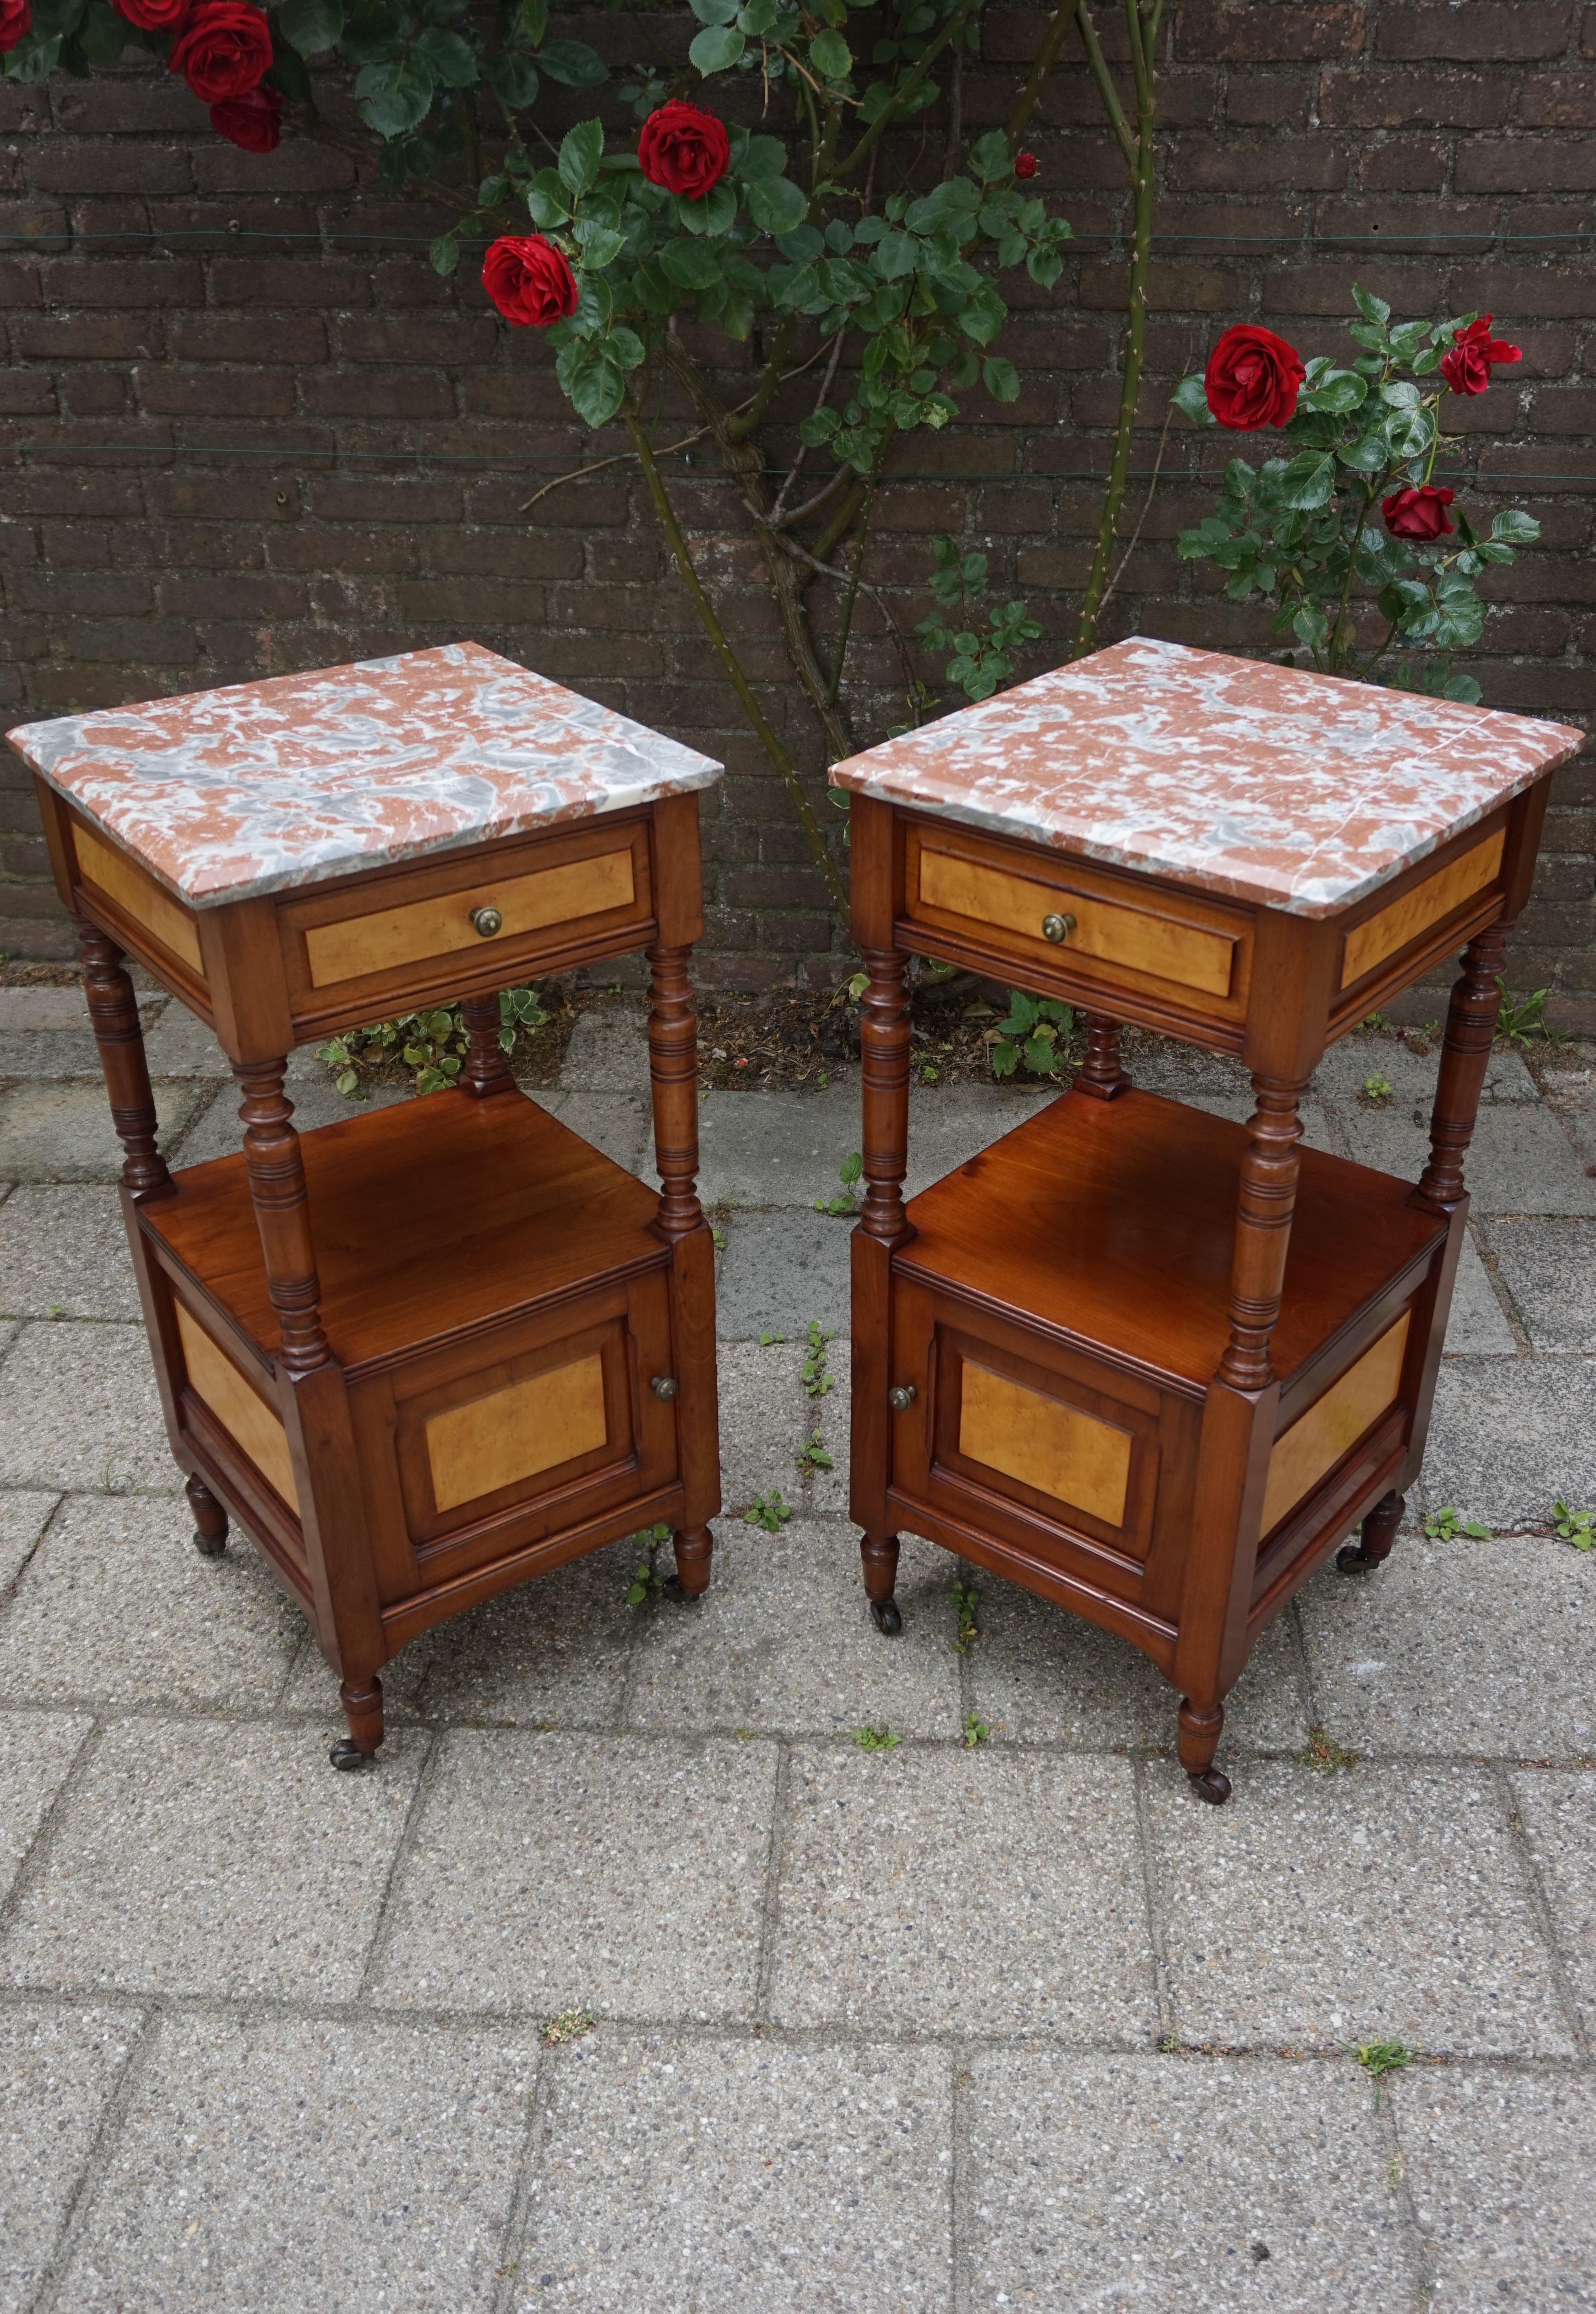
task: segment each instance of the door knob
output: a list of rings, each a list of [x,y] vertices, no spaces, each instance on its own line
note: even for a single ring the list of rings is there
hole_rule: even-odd
[[[652,1378],[650,1386],[657,1398],[665,1403],[674,1400],[677,1394],[679,1386],[676,1378],[670,1376],[657,1375]]]
[[[1044,917],[1042,927],[1044,936],[1050,943],[1060,944],[1064,941],[1068,934],[1075,929],[1076,920],[1072,914],[1052,913]]]
[[[915,1402],[916,1391],[913,1384],[897,1385],[888,1391],[888,1404],[895,1412],[902,1413],[905,1411]]]
[[[492,905],[481,905],[471,911],[470,921],[479,935],[484,938],[491,938],[502,930],[503,920],[501,913]]]

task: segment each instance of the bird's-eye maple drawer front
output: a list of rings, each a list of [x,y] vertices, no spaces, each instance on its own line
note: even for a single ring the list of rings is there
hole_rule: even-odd
[[[904,909],[923,946],[929,936],[1066,984],[1086,1002],[1107,999],[1113,991],[1149,1000],[1140,1009],[1164,1009],[1237,1024],[1246,1016],[1252,921],[1245,912],[1181,894],[1168,894],[1142,881],[945,826],[921,826],[911,822],[904,826]]]
[[[93,914],[115,931],[130,931],[134,950],[149,949],[154,964],[179,967],[173,976],[181,985],[192,981],[203,988],[206,976],[195,916],[121,849],[75,818],[70,821],[76,884]]]
[[[1139,1597],[1153,1543],[1161,1483],[1187,1467],[1200,1409],[1183,1406],[1127,1373],[906,1279],[895,1280],[893,1385],[913,1387],[913,1403],[890,1414],[893,1488],[1129,1597]]]
[[[479,850],[467,861],[443,857],[425,867],[363,879],[359,886],[286,900],[278,908],[290,1000],[296,1022],[342,1013],[352,1000],[379,999],[387,987],[415,997],[489,961],[498,985],[537,973],[552,959],[592,949],[607,952],[630,934],[645,937],[652,923],[653,901],[647,823],[600,823],[568,835],[507,845],[486,861]]]
[[[1482,838],[1477,835],[1463,848],[1389,900],[1380,900],[1349,923],[1344,933],[1338,987],[1343,995],[1376,979],[1406,986],[1433,952],[1448,948],[1489,918],[1491,905],[1500,896],[1507,831],[1503,825]]]
[[[559,1309],[354,1382],[355,1425],[376,1497],[389,1503],[384,1595],[399,1598],[414,1587],[419,1566],[434,1581],[660,1491],[678,1471],[666,1274],[660,1267]]]

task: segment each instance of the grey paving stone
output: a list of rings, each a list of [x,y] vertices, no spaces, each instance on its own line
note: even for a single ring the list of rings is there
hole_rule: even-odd
[[[1481,1771],[1365,1765],[1330,1777],[1295,1763],[1251,1762],[1222,1810],[1203,1806],[1177,1766],[1149,1771],[1151,1807],[1165,1919],[1170,1989],[1182,2039],[1223,2046],[1323,2048],[1370,2038],[1395,2038],[1428,2053],[1568,2054],[1574,2046],[1495,1782]]]
[[[598,2016],[721,2021],[750,2014],[757,1975],[758,1930],[774,1792],[775,1747],[735,1740],[674,1743],[623,1736],[453,1732],[441,1738],[441,1754],[395,1888],[390,1925],[374,1976],[374,1999],[389,2005],[555,2014],[577,2007]]]
[[[1245,2306],[1291,2314],[1369,2314],[1409,2304],[1417,2277],[1362,2083],[1347,2066],[1004,2048],[978,2051],[970,2060],[970,2217],[966,2222],[973,2307],[1041,2306],[1060,2310],[1129,2305],[1187,2310]]]
[[[1502,1532],[1546,1523],[1556,1495],[1574,1504],[1596,1503],[1596,1365],[1587,1359],[1481,1359],[1459,1357],[1442,1361],[1422,1473],[1424,1499],[1431,1505],[1456,1505],[1470,1517]]]
[[[1392,1106],[1402,1111],[1421,1105],[1427,1118],[1433,1101],[1442,1051],[1439,1033],[1424,1055],[1415,1051],[1405,1040],[1354,1031],[1329,1049],[1314,1075],[1314,1089],[1323,1099],[1340,1104],[1356,1101],[1369,1078],[1379,1075],[1392,1088]],[[1487,1101],[1537,1102],[1541,1095],[1520,1053],[1508,1047],[1492,1051],[1481,1098]]]
[[[0,1035],[28,1034],[85,1026],[90,1020],[83,983],[75,981],[67,985],[0,988]]]
[[[307,1715],[332,1726],[342,1715],[338,1697],[339,1675],[331,1672],[309,1626],[301,1624],[301,1641],[276,1709],[278,1715]],[[419,1698],[429,1659],[428,1644],[432,1634],[424,1634],[380,1667],[385,1724],[395,1725],[419,1720]],[[248,1550],[247,1541],[229,1547]]]
[[[137,2012],[81,2010],[50,2012],[30,2007],[0,2012],[0,2077],[6,2084],[0,2133],[0,2314],[21,2314],[32,2304],[46,2265],[56,2248],[77,2183],[94,2142],[107,2104],[144,2021]]]
[[[780,2025],[1069,2035],[1075,2041],[1116,2041],[1150,2035],[1155,2021],[1151,1956],[1129,1763],[1010,1750],[917,1747],[886,1753],[798,1746],[792,1756],[789,1814],[784,1840],[772,2015]]]
[[[827,1346],[823,1379],[831,1387],[809,1397],[804,1418],[806,1443],[818,1428],[824,1451],[832,1457],[832,1469],[814,1469],[807,1483],[805,1506],[811,1515],[845,1520],[849,1515],[851,1349],[844,1327]],[[850,1529],[857,1545],[858,1529]]]
[[[211,1029],[178,999],[171,1001],[153,1029],[145,1028],[145,1061],[152,1078],[198,1078],[227,1081],[231,1078],[231,1064]],[[313,1055],[313,1047],[300,1049]]]
[[[962,1731],[955,1616],[948,1595],[956,1562],[930,1544],[910,1542],[902,1552],[897,1585],[905,1629],[897,1641],[885,1640],[870,1622],[860,1570],[857,1529],[837,1523],[796,1519],[774,1536],[722,1521],[718,1524],[714,1577],[709,1595],[686,1612],[667,1603],[653,1613],[642,1633],[630,1700],[630,1719],[638,1727],[848,1734],[863,1724],[884,1724],[901,1734],[952,1738]]]
[[[1481,2065],[1412,2070],[1391,2085],[1406,2184],[1433,2267],[1431,2306],[1448,2314],[1480,2314],[1509,2307],[1514,2314],[1559,2314],[1596,2304],[1596,2090],[1589,2073],[1512,2073]]]
[[[1136,1086],[1196,1106],[1207,1099],[1231,1097],[1244,1099],[1250,1094],[1250,1076],[1240,1060],[1214,1054],[1164,1038],[1143,1039],[1139,1037],[1126,1049],[1125,1067]]]
[[[0,1077],[32,1079],[85,1076],[99,1080],[101,1064],[82,985],[0,989]],[[140,1003],[140,1016],[147,1029],[158,1020],[166,1000],[160,998]]]
[[[656,1185],[651,1106],[648,1100],[624,1094],[567,1091],[558,1097],[559,1105],[538,1093],[537,1100],[589,1144],[634,1176]]]
[[[0,1312],[20,1317],[43,1318],[50,1314],[141,1323],[141,1309],[117,1188],[106,1185],[22,1185],[0,1208]]]
[[[61,1321],[25,1326],[0,1371],[0,1485],[101,1491],[174,1491],[181,1479],[170,1450],[143,1327]]]
[[[15,1579],[30,1556],[61,1497],[54,1491],[9,1491],[0,1493],[0,1592],[4,1592]]]
[[[1512,1781],[1530,1847],[1551,1909],[1556,1936],[1572,1982],[1587,2035],[1596,2028],[1596,1777],[1588,1765],[1583,1772],[1520,1771]]]
[[[1596,1214],[1596,1182],[1586,1172],[1559,1117],[1544,1106],[1498,1101],[1481,1105],[1464,1170],[1474,1214]],[[1354,1160],[1376,1169],[1416,1182],[1429,1156],[1429,1114],[1405,1104],[1380,1111],[1352,1105],[1341,1111]]]
[[[980,1635],[968,1655],[974,1707],[992,1727],[994,1740],[1056,1743],[1087,1750],[1174,1749],[1179,1694],[1145,1656],[1124,1640],[998,1577],[975,1570]],[[1266,1628],[1226,1704],[1225,1747],[1272,1750],[1297,1748],[1305,1741],[1307,1727],[1290,1618],[1280,1618]]]
[[[778,1489],[789,1503],[798,1501],[799,1479],[795,1458],[808,1435],[810,1401],[798,1381],[804,1354],[796,1338],[782,1343],[721,1343],[718,1351],[717,1372],[723,1507],[728,1515],[740,1514],[754,1496]]]
[[[435,2027],[176,2015],[163,2019],[56,2305],[75,2314],[116,2314],[133,2306],[158,2314],[282,2314],[290,2307],[487,2310],[493,2306],[537,2059],[535,2045],[517,2036]]]
[[[778,1211],[736,1213],[723,1225],[727,1244],[717,1268],[717,1331],[722,1342],[755,1340],[763,1333],[782,1332],[790,1340],[801,1338],[809,1319],[842,1332],[850,1323],[850,1247],[853,1228],[847,1220],[789,1208]]]
[[[0,1712],[0,1902],[9,1892],[43,1817],[64,1781],[92,1723],[86,1717],[66,1713]]]
[[[48,1854],[23,1890],[0,1948],[0,1969],[16,1985],[185,1993],[232,1998],[297,1996],[335,2002],[354,1998],[420,1763],[419,1740],[403,1730],[389,1735],[376,1770],[340,1775],[327,1764],[327,1741],[337,1730],[170,1719],[121,1721],[107,1727],[58,1814]]]
[[[586,1001],[573,1027],[557,1082],[563,1089],[585,1092],[620,1092],[647,1096],[650,1089],[647,1000],[641,997],[597,994]]]
[[[655,2314],[747,2314],[756,2307],[793,2314],[872,2314],[943,2308],[950,2287],[951,2058],[940,2048],[798,2046],[762,2041],[696,2041],[625,2036],[601,2029],[558,2061],[543,2166],[533,2189],[528,2236],[516,2272],[517,2308],[645,2309]]]
[[[1489,1243],[1502,1278],[1521,1318],[1534,1349],[1539,1352],[1587,1352],[1596,1347],[1596,1226],[1581,1220],[1499,1220],[1489,1224]],[[0,1209],[0,1232],[4,1229],[4,1213]]]
[[[1464,1236],[1447,1329],[1445,1346],[1448,1355],[1515,1355],[1519,1345],[1499,1303],[1485,1265],[1471,1235]]]
[[[13,1599],[0,1609],[0,1698],[12,1702],[88,1702],[123,1707],[139,1703],[266,1709],[280,1694],[304,1629],[304,1620],[247,1544],[234,1545],[221,1559],[205,1559],[191,1546],[192,1521],[181,1499],[75,1497],[66,1500],[21,1578]]]
[[[223,1086],[211,1092],[209,1088],[198,1089],[209,1103],[180,1144],[172,1159],[174,1166],[187,1167],[241,1153],[243,1136],[234,1087]],[[295,1128],[303,1134],[370,1108],[386,1108],[412,1096],[404,1088],[378,1086],[361,1102],[353,1102],[339,1092],[331,1077],[324,1073],[289,1086]]]
[[[858,1092],[851,1085],[833,1084],[822,1092],[710,1091],[700,1102],[700,1194],[704,1203],[757,1207],[800,1207],[812,1213],[815,1198],[840,1194],[839,1169],[846,1156],[860,1147],[860,1116]]]
[[[1317,1714],[1335,1739],[1355,1749],[1539,1758],[1596,1751],[1596,1560],[1555,1541],[1433,1541],[1404,1538],[1383,1567],[1348,1579],[1327,1572],[1306,1586],[1301,1600]]]
[[[0,1092],[0,1176],[16,1181],[115,1181],[120,1175],[124,1155],[113,1128],[103,1082],[98,1077],[73,1082],[22,1081]],[[209,1087],[166,1082],[154,1088],[160,1147],[171,1157],[180,1137],[211,1097]]]
[[[22,1326],[19,1320],[0,1320],[0,1359],[4,1358],[6,1352],[21,1333]]]
[[[1052,1090],[1024,1091],[994,1085],[987,1087],[910,1088],[909,1166],[903,1193],[910,1197],[961,1166],[1050,1105],[1058,1095]],[[856,1125],[849,1148],[860,1148],[863,1124],[854,1093]]]

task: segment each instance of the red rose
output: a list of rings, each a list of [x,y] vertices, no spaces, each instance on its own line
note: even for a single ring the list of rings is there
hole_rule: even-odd
[[[246,94],[257,86],[273,60],[269,23],[263,11],[241,0],[198,0],[168,56],[168,69],[183,75],[194,93],[208,105]]]
[[[19,45],[31,31],[32,20],[29,0],[0,0],[0,53],[8,52]]]
[[[113,7],[130,23],[141,29],[157,31],[175,31],[188,15],[192,0],[112,0]]]
[[[1445,512],[1455,496],[1451,490],[1424,485],[1404,487],[1382,500],[1382,512],[1387,527],[1393,536],[1427,542],[1455,531]]]
[[[565,255],[540,235],[499,238],[488,250],[482,269],[482,284],[499,313],[512,323],[542,328],[570,316],[576,310],[579,292]]]
[[[1305,375],[1304,365],[1294,349],[1270,331],[1256,325],[1235,325],[1224,331],[1210,356],[1204,379],[1209,409],[1220,425],[1237,431],[1282,426],[1292,416]]]
[[[1453,331],[1453,347],[1442,358],[1439,367],[1453,393],[1473,394],[1486,391],[1491,384],[1490,366],[1494,363],[1513,363],[1521,359],[1521,349],[1507,342],[1490,339],[1492,315],[1485,314],[1468,325]]]
[[[725,174],[729,163],[729,138],[720,119],[686,102],[672,101],[651,114],[641,128],[638,151],[643,174],[651,183],[692,200],[701,199]]]
[[[244,150],[262,154],[274,152],[280,144],[283,99],[277,90],[261,85],[239,97],[224,100],[210,107],[211,126],[222,136]]]
[[[1022,150],[1015,155],[1013,172],[1017,179],[1029,180],[1037,176],[1039,166],[1038,159],[1032,152]]]

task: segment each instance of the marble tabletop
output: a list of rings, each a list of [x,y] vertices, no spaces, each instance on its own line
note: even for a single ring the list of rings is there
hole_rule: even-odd
[[[838,787],[1031,842],[1313,918],[1347,906],[1577,752],[1584,735],[1571,727],[1135,637],[842,762],[829,774]]]
[[[389,658],[21,726],[6,734],[14,751],[190,906],[206,907],[707,788],[722,774],[719,764],[469,641]]]

